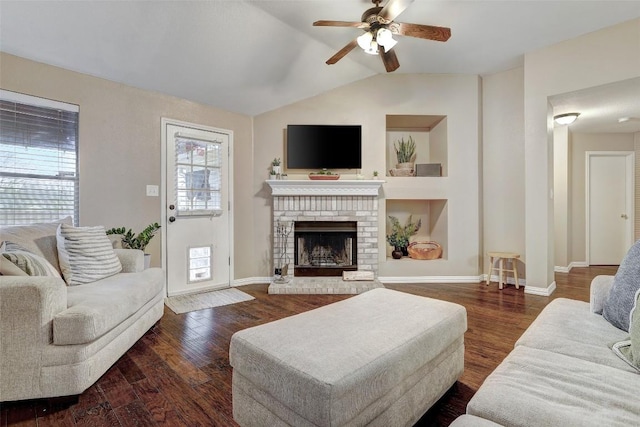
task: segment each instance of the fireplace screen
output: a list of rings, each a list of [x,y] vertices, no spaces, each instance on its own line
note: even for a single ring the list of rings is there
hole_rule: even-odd
[[[343,271],[357,270],[357,223],[352,221],[340,222],[331,222],[318,221],[314,222],[296,222],[294,230],[294,248],[295,276],[341,276]]]

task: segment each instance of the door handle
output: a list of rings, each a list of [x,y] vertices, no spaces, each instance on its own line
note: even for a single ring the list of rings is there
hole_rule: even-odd
[[[174,216],[170,216],[168,219],[169,222],[171,223],[175,222],[176,218]]]
[[[628,219],[628,215],[623,213],[622,215],[621,213],[621,218],[626,219]]]

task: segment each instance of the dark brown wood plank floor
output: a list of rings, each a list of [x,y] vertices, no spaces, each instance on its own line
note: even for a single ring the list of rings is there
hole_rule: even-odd
[[[147,333],[99,380],[79,397],[78,403],[72,405],[46,400],[0,403],[0,426],[235,426],[232,416],[231,380],[228,352],[231,335],[239,330],[302,312],[347,298],[343,295],[267,295],[267,285],[251,285],[240,288],[257,299],[248,302],[178,315],[165,308],[164,318]],[[484,380],[512,349],[515,342],[543,308],[553,299],[562,297],[588,301],[590,280],[598,274],[615,274],[616,267],[573,268],[570,274],[556,274],[557,290],[551,297],[532,296],[509,285],[500,292],[495,284],[399,284],[386,286],[396,290],[458,303],[466,307],[468,315],[468,330],[465,336],[465,372],[455,386],[419,421],[418,426],[447,426],[464,411],[467,403]]]

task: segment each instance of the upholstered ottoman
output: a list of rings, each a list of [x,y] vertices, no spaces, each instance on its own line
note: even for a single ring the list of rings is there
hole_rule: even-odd
[[[231,338],[230,361],[233,368],[233,418],[242,426],[411,426],[455,383],[463,371],[464,359],[463,335],[466,330],[466,309],[459,305],[381,288],[301,314],[237,332]]]

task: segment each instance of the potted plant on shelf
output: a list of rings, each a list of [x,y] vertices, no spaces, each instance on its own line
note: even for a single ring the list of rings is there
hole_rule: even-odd
[[[410,215],[407,222],[403,227],[396,216],[388,215],[391,222],[391,233],[386,236],[387,241],[394,249],[391,256],[395,259],[399,259],[403,256],[408,256],[409,238],[417,233],[421,226],[421,218],[416,222],[412,222],[412,216]]]
[[[107,235],[113,234],[121,236],[122,247],[126,249],[138,249],[144,251],[150,241],[161,227],[158,223],[152,223],[146,227],[143,231],[136,235],[131,229],[126,229],[125,227],[115,228],[106,231]],[[150,263],[150,254],[145,254],[145,268],[148,268]]]
[[[397,161],[396,168],[389,171],[392,176],[414,176],[415,172],[414,166],[416,155],[416,145],[411,135],[406,142],[403,137],[394,143],[394,149],[396,153]]]
[[[332,171],[325,169],[321,169],[323,170],[313,173],[309,173],[309,178],[312,180],[336,180],[340,178],[340,174],[331,172]]]
[[[271,163],[272,166],[272,170],[273,174],[278,175],[282,174],[281,173],[281,159],[279,158],[274,158]]]
[[[378,171],[373,171],[373,179],[376,180],[378,179]]]

